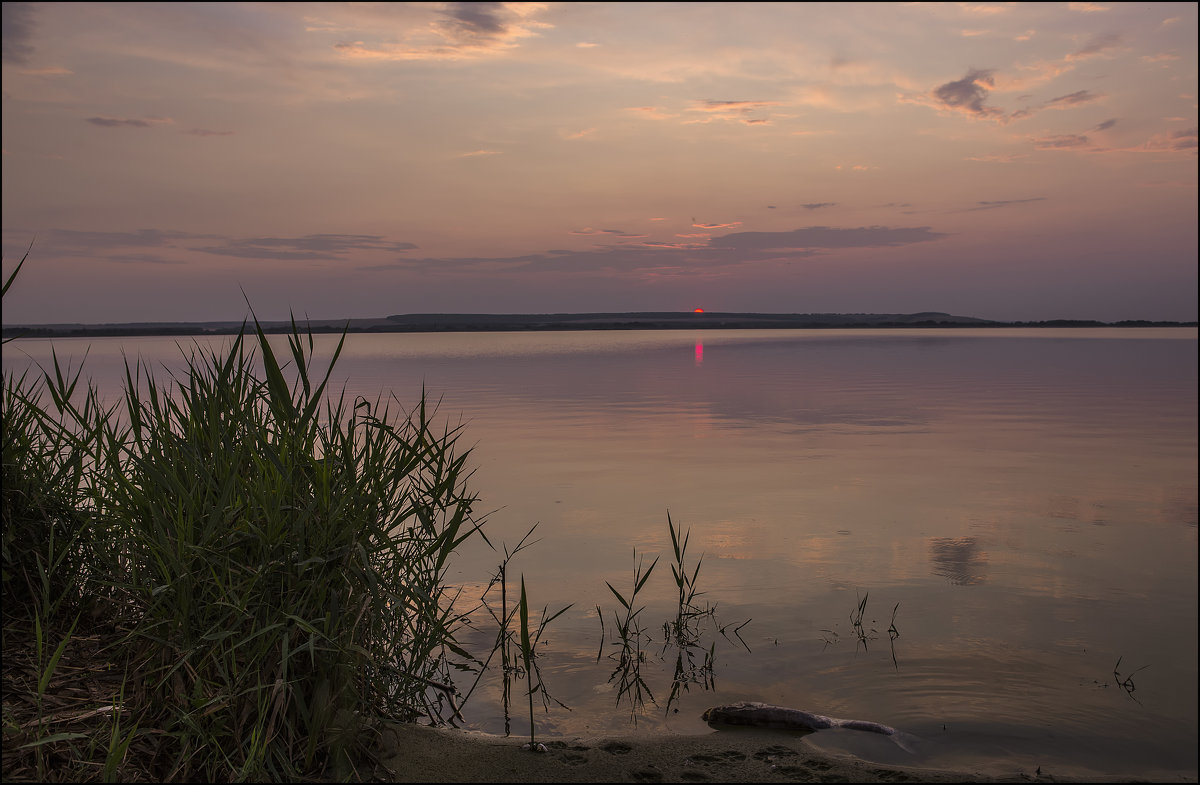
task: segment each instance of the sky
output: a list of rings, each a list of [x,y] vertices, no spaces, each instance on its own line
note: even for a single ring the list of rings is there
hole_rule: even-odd
[[[251,305],[259,318],[364,318],[406,313],[526,313],[679,311],[803,313],[948,313],[992,319],[1197,320],[1197,3],[1060,3],[12,3],[3,3],[3,266],[5,276],[30,253],[3,305],[4,324],[241,320]]]

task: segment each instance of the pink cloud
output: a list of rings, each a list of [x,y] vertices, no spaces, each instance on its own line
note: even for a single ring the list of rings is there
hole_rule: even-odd
[[[611,229],[595,229],[591,227],[585,227],[584,229],[578,230],[571,230],[568,234],[586,236],[605,235],[626,238],[643,238],[648,236],[629,233],[623,230]]]
[[[402,26],[394,39],[374,42],[358,40],[335,44],[334,49],[344,57],[364,61],[387,61],[462,60],[497,55],[518,47],[521,39],[537,36],[538,30],[553,26],[533,19],[534,15],[545,9],[540,3],[448,3],[440,7],[427,7],[433,15],[425,25],[411,24]],[[373,24],[361,23],[352,28],[377,34],[379,20],[372,20]],[[342,25],[339,30],[351,30]]]
[[[688,110],[726,114],[743,114],[767,106],[777,106],[779,102],[770,101],[730,100],[699,100],[693,102],[693,106]]]
[[[1026,154],[984,154],[982,155],[968,157],[966,160],[995,163],[1010,163],[1028,157]]]
[[[174,119],[162,117],[148,117],[140,119],[121,118],[117,118],[105,116],[86,117],[86,122],[102,127],[126,127],[147,128],[162,124],[169,124],[174,123]]]
[[[656,248],[682,250],[706,247],[706,243],[674,243],[658,241],[646,241],[638,244],[638,245],[650,248]]]
[[[1092,145],[1091,141],[1086,135],[1074,134],[1063,134],[1046,136],[1032,139],[1035,149],[1043,150],[1048,149],[1074,149],[1090,147]]]
[[[1107,33],[1094,36],[1079,50],[1063,58],[1068,61],[1082,60],[1103,55],[1107,52],[1119,46],[1122,38],[1116,33]]]
[[[643,116],[653,119],[669,119],[677,117],[679,115],[666,112],[657,107],[649,106],[642,106],[638,107],[626,107],[626,111],[637,112]]]
[[[767,107],[778,106],[780,102],[770,101],[746,100],[716,100],[706,99],[693,101],[687,111],[704,113],[709,116],[699,119],[685,120],[685,124],[707,123],[717,120],[737,121],[750,125],[770,124],[768,118],[751,117],[752,113]]]
[[[1095,145],[1088,136],[1081,134],[1054,135],[1031,139],[1036,149],[1043,150],[1066,150],[1089,153],[1173,153],[1195,154],[1198,146],[1198,132],[1196,128],[1156,134],[1141,144],[1127,147],[1106,147]],[[1102,130],[1111,126],[1106,122],[1092,130]]]
[[[1073,93],[1053,98],[1046,102],[1045,106],[1049,108],[1066,108],[1090,103],[1106,97],[1104,94],[1096,94],[1086,90],[1080,90]]]
[[[993,16],[1008,13],[1011,9],[1005,5],[998,4],[968,3],[959,3],[958,5],[960,10],[969,14],[981,16]]]
[[[970,69],[965,76],[960,79],[945,83],[923,94],[901,94],[896,97],[901,102],[922,105],[944,112],[959,113],[975,119],[998,119],[1003,117],[1004,112],[985,103],[989,94],[995,88],[995,81],[992,70]]]
[[[1145,151],[1150,152],[1164,151],[1175,152],[1181,152],[1196,151],[1198,144],[1198,129],[1194,128],[1183,131],[1169,132],[1155,135],[1141,146]]]
[[[1006,74],[994,74],[995,84],[995,89],[1002,92],[1011,92],[1031,89],[1054,79],[1073,70],[1076,67],[1063,60],[1048,61],[1044,60],[1038,60],[1031,63],[1015,67],[1021,73],[1017,76]]]

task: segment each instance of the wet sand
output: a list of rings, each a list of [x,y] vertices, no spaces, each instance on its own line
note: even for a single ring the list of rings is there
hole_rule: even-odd
[[[526,739],[415,725],[401,725],[384,730],[381,778],[399,782],[1130,782],[1140,780],[1126,776],[1100,777],[1055,776],[1053,772],[1012,770],[949,771],[868,762],[849,755],[837,755],[815,749],[806,735],[762,729],[728,729],[705,735],[643,735],[595,738],[539,738],[547,749],[540,753],[521,748]]]

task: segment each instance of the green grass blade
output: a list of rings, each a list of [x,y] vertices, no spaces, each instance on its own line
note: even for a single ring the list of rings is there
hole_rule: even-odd
[[[49,683],[57,667],[58,663],[71,639],[79,619],[78,615],[51,656],[48,662],[43,669],[38,682],[38,695],[44,694]]]

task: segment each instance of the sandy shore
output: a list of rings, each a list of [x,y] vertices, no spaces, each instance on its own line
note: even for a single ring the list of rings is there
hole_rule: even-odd
[[[1034,771],[947,771],[868,762],[849,755],[834,755],[816,750],[806,736],[787,732],[738,728],[705,735],[644,735],[596,738],[542,738],[546,752],[522,750],[522,739],[407,724],[385,730],[382,778],[399,782],[1043,782],[1138,781],[1133,777],[1075,778]]]

